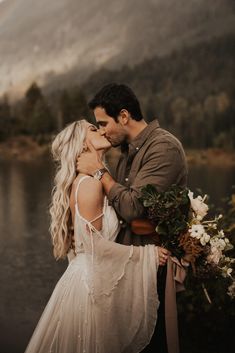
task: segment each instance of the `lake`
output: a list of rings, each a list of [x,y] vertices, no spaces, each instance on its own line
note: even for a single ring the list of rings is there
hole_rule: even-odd
[[[7,161],[0,161],[0,238],[1,242],[0,251],[0,279],[1,283],[0,298],[0,349],[2,353],[19,353],[23,352],[57,281],[67,266],[67,262],[56,262],[52,255],[52,248],[48,231],[49,223],[48,205],[49,205],[54,170],[51,162],[45,158],[40,158],[31,162]],[[221,205],[221,199],[231,194],[231,187],[235,182],[235,167],[215,167],[194,165],[189,167],[189,187],[193,191],[199,188],[210,195],[212,204]]]

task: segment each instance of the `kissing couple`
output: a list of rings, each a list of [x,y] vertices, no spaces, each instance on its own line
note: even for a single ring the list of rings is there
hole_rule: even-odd
[[[148,184],[155,185],[158,191],[165,191],[173,184],[185,187],[187,182],[187,167],[184,151],[181,144],[175,136],[160,127],[156,119],[148,124],[144,119],[137,97],[128,86],[121,84],[108,84],[101,89],[88,104],[93,111],[98,128],[84,119],[73,122],[62,130],[55,138],[52,144],[52,154],[57,166],[50,210],[51,218],[50,228],[55,258],[62,259],[68,256],[69,262],[66,270],[58,282],[48,302],[26,349],[25,353],[134,353],[142,352],[179,353],[176,301],[176,291],[183,289],[183,283],[188,263],[171,256],[170,252],[161,246],[161,241],[146,217],[140,198],[141,188]],[[115,175],[112,176],[105,162],[105,153],[112,147],[121,146],[121,155],[116,167]]]

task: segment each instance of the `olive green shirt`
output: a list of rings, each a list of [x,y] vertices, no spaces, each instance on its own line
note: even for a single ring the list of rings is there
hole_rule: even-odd
[[[132,244],[139,245],[151,244],[155,243],[155,238],[148,235],[136,235],[131,232],[130,223],[132,220],[145,217],[145,211],[139,199],[141,187],[150,184],[155,185],[158,191],[164,191],[174,183],[185,188],[187,181],[187,165],[184,151],[182,146],[178,139],[170,133],[160,127],[158,121],[154,120],[131,142],[123,152],[117,165],[115,178],[116,182],[107,195],[110,203],[116,211],[121,225],[121,229],[118,236],[117,241],[123,244],[128,245]]]

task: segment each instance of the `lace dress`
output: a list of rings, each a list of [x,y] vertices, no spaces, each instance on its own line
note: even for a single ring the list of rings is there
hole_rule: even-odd
[[[102,217],[102,230],[98,231],[86,220],[80,215],[77,203],[75,207],[75,217],[74,226],[76,255],[70,262],[66,270],[56,285],[24,353],[136,353],[141,351],[149,342],[155,328],[159,303],[157,295],[157,274],[158,262],[153,244],[144,247],[124,246],[114,242],[119,230],[119,224],[114,210],[109,204],[105,196]],[[80,179],[77,186],[75,196],[77,201],[77,192],[83,180],[90,176],[85,176]]]

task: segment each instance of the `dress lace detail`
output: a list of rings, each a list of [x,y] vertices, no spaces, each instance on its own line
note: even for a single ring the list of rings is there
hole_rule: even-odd
[[[159,304],[157,293],[156,275],[158,264],[153,244],[143,247],[125,246],[114,242],[119,230],[119,223],[115,212],[104,198],[102,231],[98,231],[92,224],[81,216],[77,204],[74,224],[76,256],[70,262],[65,272],[58,282],[32,336],[25,353],[110,353],[138,353],[148,344],[154,331],[157,317],[157,309]],[[89,176],[80,179],[76,189],[76,195],[83,180]]]

